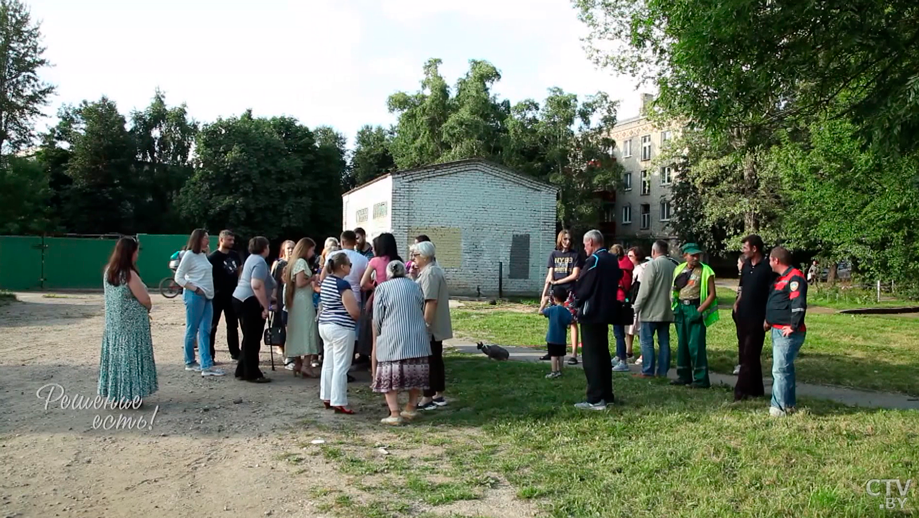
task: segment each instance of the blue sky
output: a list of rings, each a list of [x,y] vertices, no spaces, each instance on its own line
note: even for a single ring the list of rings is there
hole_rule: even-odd
[[[631,79],[617,78],[589,63],[579,39],[585,32],[568,0],[249,0],[31,0],[32,16],[41,21],[48,57],[55,66],[42,74],[59,89],[47,113],[55,114],[59,105],[108,95],[124,114],[147,105],[157,86],[165,91],[169,104],[187,103],[191,115],[203,123],[252,108],[256,115],[290,115],[311,127],[327,123],[351,138],[363,124],[392,124],[395,118],[386,109],[386,98],[395,91],[417,91],[424,61],[434,56],[443,60],[442,73],[451,84],[466,71],[469,59],[486,59],[503,73],[496,92],[514,102],[527,98],[544,99],[548,87],[557,86],[582,96],[602,89],[622,101],[620,119],[638,114],[638,94]]]

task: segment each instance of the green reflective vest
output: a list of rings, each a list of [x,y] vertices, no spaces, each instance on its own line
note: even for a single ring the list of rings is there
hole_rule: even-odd
[[[700,291],[700,300],[705,301],[708,297],[709,283],[709,279],[714,279],[715,275],[713,271],[708,265],[701,263],[702,273]],[[710,307],[702,313],[704,324],[708,327],[719,320],[718,305],[717,295]],[[672,309],[675,311],[679,303],[678,297],[680,290],[672,289]],[[686,268],[687,263],[683,262],[674,269],[674,280]]]

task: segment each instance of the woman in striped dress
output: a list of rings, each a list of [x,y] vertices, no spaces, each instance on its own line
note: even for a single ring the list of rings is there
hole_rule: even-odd
[[[404,420],[416,417],[416,407],[421,391],[429,388],[430,371],[428,361],[431,351],[423,310],[424,298],[421,288],[413,281],[406,277],[406,267],[400,260],[389,262],[386,268],[388,281],[378,285],[374,293],[373,316],[373,346],[372,361],[373,381],[371,387],[374,392],[384,393],[391,414],[380,422],[387,425],[400,425]],[[404,411],[400,412],[398,394],[402,391],[409,391],[409,398]]]
[[[348,371],[353,357],[356,322],[360,315],[360,307],[349,282],[344,279],[351,270],[351,261],[347,254],[339,253],[328,259],[330,274],[321,282],[320,297],[322,309],[319,318],[319,332],[324,344],[324,355],[320,383],[320,396],[326,408],[332,408],[338,413],[351,414],[355,413],[348,407],[347,386]]]

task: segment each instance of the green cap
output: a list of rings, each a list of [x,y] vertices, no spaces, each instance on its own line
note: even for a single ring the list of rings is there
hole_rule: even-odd
[[[702,251],[696,243],[687,243],[683,245],[682,250],[683,254],[687,254],[692,255],[704,253]]]

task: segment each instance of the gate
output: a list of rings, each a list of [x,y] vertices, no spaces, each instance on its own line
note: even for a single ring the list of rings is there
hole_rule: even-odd
[[[24,236],[1,236],[0,241],[0,289],[13,290],[31,290],[40,289],[42,285],[42,274],[43,244],[42,237]]]

